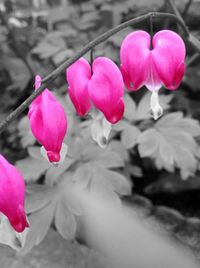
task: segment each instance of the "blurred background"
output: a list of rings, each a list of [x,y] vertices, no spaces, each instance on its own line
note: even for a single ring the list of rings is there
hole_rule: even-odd
[[[107,267],[104,259],[100,254],[76,242],[77,232],[76,214],[73,208],[77,206],[70,194],[70,181],[73,176],[79,180],[85,175],[85,181],[94,180],[97,185],[103,183],[105,188],[111,184],[113,198],[120,196],[122,200],[135,208],[147,218],[153,218],[168,232],[196,255],[199,259],[200,241],[200,129],[199,125],[200,113],[200,56],[186,39],[187,55],[185,76],[179,90],[170,92],[162,88],[160,99],[165,112],[163,117],[156,122],[152,120],[149,110],[150,95],[145,88],[135,93],[125,94],[126,111],[123,120],[114,127],[106,150],[102,150],[91,140],[89,131],[91,120],[78,118],[67,96],[67,86],[65,72],[58,76],[49,86],[68,114],[69,129],[66,141],[69,147],[69,155],[60,170],[50,166],[40,158],[39,147],[31,133],[27,117],[27,110],[4,131],[0,140],[1,153],[19,168],[24,176],[27,186],[26,208],[31,226],[25,246],[20,254],[16,255],[15,251],[3,244],[0,248],[0,264],[2,268],[7,267]],[[1,121],[33,92],[34,77],[37,73],[44,77],[73,55],[91,40],[108,30],[127,20],[152,11],[167,12],[174,13],[168,1],[154,0],[56,0],[0,0],[0,117]],[[119,51],[122,40],[131,31],[139,29],[150,31],[149,21],[144,21],[136,26],[127,28],[96,47],[94,51],[94,57],[105,55],[119,65]],[[196,38],[200,39],[200,0],[176,0],[174,2],[190,31]],[[167,28],[176,31],[184,38],[182,30],[173,22],[167,19],[163,21],[154,18],[153,25],[154,32]],[[84,56],[89,60],[89,53]],[[60,201],[56,196],[60,195]]]

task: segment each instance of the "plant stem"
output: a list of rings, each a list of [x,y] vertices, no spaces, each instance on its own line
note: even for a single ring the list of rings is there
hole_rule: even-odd
[[[189,38],[190,33],[189,32],[183,20],[176,16],[176,15],[168,13],[152,12],[129,20],[109,30],[103,34],[96,38],[90,42],[72,57],[66,61],[57,68],[52,72],[45,77],[42,81],[42,85],[35,91],[19,106],[12,112],[8,115],[6,119],[0,123],[0,135],[4,130],[5,128],[25,110],[31,103],[35,98],[41,94],[51,81],[52,81],[62,72],[81,57],[93,48],[95,47],[106,40],[110,37],[122,30],[130,26],[151,18],[151,17],[163,19],[168,18],[175,21],[176,22],[180,25],[183,30],[183,31],[185,38]]]

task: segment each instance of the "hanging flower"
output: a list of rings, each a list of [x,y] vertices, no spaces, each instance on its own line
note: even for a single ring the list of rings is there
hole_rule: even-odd
[[[0,156],[0,212],[4,214],[8,219],[13,228],[18,232],[23,232],[26,227],[29,227],[24,209],[24,204],[25,186],[23,178],[19,171],[12,165],[1,155]]]
[[[162,30],[155,34],[152,40],[149,34],[144,31],[136,31],[128,35],[124,40],[121,46],[120,52],[121,66],[121,70],[127,89],[131,91],[136,91],[145,85],[152,92],[151,101],[151,109],[154,119],[158,119],[162,115],[163,111],[159,103],[158,92],[163,85],[170,90],[174,90],[178,88],[184,75],[185,67],[184,61],[185,59],[185,46],[181,37],[175,32],[168,30]]]
[[[111,124],[115,124],[122,118],[124,111],[124,103],[123,99],[124,89],[123,79],[119,69],[110,59],[103,57],[99,57],[94,60],[91,68],[90,64],[83,58],[81,58],[69,67],[66,71],[66,76],[69,86],[68,91],[72,102],[77,112],[81,116],[85,116],[89,111],[94,120],[91,128],[92,136],[103,148],[108,138],[111,127]],[[94,107],[100,111],[101,115],[94,110]],[[96,134],[98,130],[99,135]]]
[[[42,146],[41,151],[42,155],[51,163],[57,163],[63,160],[67,152],[67,145],[63,143],[64,138],[67,130],[67,119],[63,108],[60,103],[59,103],[51,92],[47,88],[31,103],[28,115],[32,132],[35,137]],[[40,87],[41,83],[41,78],[38,74],[35,78],[35,88],[36,90]]]

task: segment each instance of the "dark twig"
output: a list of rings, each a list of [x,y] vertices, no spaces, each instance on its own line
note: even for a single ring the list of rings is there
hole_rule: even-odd
[[[186,4],[184,9],[182,13],[182,16],[185,20],[188,13],[188,11],[191,5],[193,0],[188,0],[188,2]]]
[[[26,109],[36,97],[40,95],[47,86],[52,81],[62,72],[82,56],[95,47],[106,40],[113,35],[122,30],[130,26],[149,19],[150,17],[161,18],[159,19],[164,19],[168,18],[175,21],[176,22],[182,27],[184,34],[185,38],[189,38],[189,32],[183,20],[178,17],[175,15],[167,13],[152,12],[146,14],[130,20],[119,25],[114,28],[111,29],[90,42],[72,57],[62,64],[42,80],[42,84],[40,88],[39,88],[30,95],[21,105],[8,115],[8,116],[0,125],[0,133],[2,133],[6,127]]]
[[[186,63],[187,68],[189,66],[194,62],[200,57],[200,53],[198,52],[197,52],[193,55],[192,55]]]
[[[167,0],[168,5],[169,5],[172,10],[172,11],[183,24],[185,25],[185,23],[179,11],[175,5],[173,1],[174,0]],[[186,30],[188,34],[189,36],[190,34],[188,29],[186,26]]]

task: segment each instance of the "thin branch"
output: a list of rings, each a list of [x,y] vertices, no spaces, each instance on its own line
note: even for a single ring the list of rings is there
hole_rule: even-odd
[[[188,11],[191,5],[193,0],[188,0],[188,2],[186,4],[184,9],[182,13],[182,18],[183,16],[185,20],[188,13]]]
[[[190,42],[190,43],[195,50],[200,53],[200,42],[194,35],[190,34],[189,29],[186,27],[185,28],[184,30],[186,30],[188,34],[188,42]],[[168,5],[170,6],[173,12],[182,23],[186,26],[184,20],[179,11],[175,5],[173,1],[174,0],[167,0]]]
[[[193,55],[192,55],[186,63],[187,68],[189,66],[197,60],[200,56],[199,52],[197,52]]]
[[[179,19],[180,20],[184,23],[183,19],[179,11],[173,1],[174,0],[167,0],[168,4],[169,5],[173,12]]]
[[[42,80],[42,84],[40,88],[39,88],[30,95],[23,103],[7,116],[7,117],[0,125],[0,135],[4,130],[5,128],[25,110],[31,103],[35,98],[41,94],[51,81],[52,81],[62,72],[81,57],[82,56],[98,45],[106,40],[118,32],[132,25],[134,25],[145,20],[147,20],[152,17],[163,19],[168,18],[175,21],[176,22],[182,27],[184,34],[184,35],[187,39],[189,36],[189,32],[183,20],[173,14],[156,12],[152,12],[146,14],[130,20],[119,25],[114,28],[111,29],[90,42],[72,57],[62,64],[56,69],[48,75]]]

